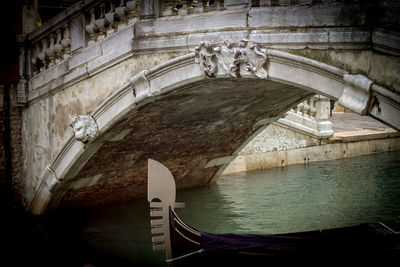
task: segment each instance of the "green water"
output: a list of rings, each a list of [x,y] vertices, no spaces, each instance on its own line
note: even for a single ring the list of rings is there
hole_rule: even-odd
[[[177,212],[187,224],[204,231],[223,233],[229,232],[238,233],[261,233],[266,234],[292,232],[322,229],[353,225],[360,223],[382,221],[391,224],[400,222],[400,151],[332,161],[317,162],[306,165],[294,165],[287,168],[231,175],[227,175],[211,185],[177,193],[177,201],[186,203],[186,208]],[[46,233],[58,248],[58,252],[77,266],[87,263],[92,263],[96,266],[136,265],[141,266],[163,266],[164,252],[153,252],[151,243],[149,210],[147,200],[143,199],[120,204],[48,215],[45,220],[44,227]]]

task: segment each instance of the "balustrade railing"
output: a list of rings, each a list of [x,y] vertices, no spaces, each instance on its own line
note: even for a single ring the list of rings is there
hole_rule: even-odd
[[[320,95],[315,95],[302,102],[295,107],[288,111],[285,117],[277,121],[279,125],[279,123],[304,132],[315,137],[320,138],[327,138],[331,137],[334,133],[332,128],[332,124],[329,120],[330,116],[330,99]]]
[[[68,57],[70,53],[70,29],[68,23],[58,28],[41,39],[37,41],[32,43],[31,50],[31,60],[32,74],[34,75],[62,61]]]
[[[82,0],[59,14],[34,31],[25,36],[19,37],[20,47],[20,71],[19,100],[21,105],[27,103],[29,80],[49,69],[71,58],[81,50],[91,46],[134,24],[139,20],[145,20],[151,18],[193,14],[228,9],[288,5],[300,5],[334,0],[85,0],[84,0]],[[81,64],[74,62],[67,67],[70,71]]]
[[[116,1],[112,0],[106,0],[108,1],[103,1],[92,7],[87,11],[85,13],[85,17],[87,22],[85,26],[86,31],[88,36],[88,46],[98,41],[102,40],[109,35],[130,24],[134,23],[137,19],[137,13],[138,13],[136,0],[131,1],[119,0]]]

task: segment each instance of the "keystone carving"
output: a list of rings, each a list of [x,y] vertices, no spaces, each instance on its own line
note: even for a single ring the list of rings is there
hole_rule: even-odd
[[[88,115],[82,115],[74,118],[70,121],[70,125],[73,129],[76,140],[80,141],[86,144],[86,143],[91,142],[96,138],[98,129],[95,121],[92,116]]]
[[[221,42],[218,46],[213,47],[210,42],[201,42],[200,46],[196,47],[196,63],[199,63],[202,70],[207,77],[215,77],[215,74],[218,70],[218,66],[222,67],[228,75],[237,78],[246,73],[244,72],[249,72],[261,79],[265,79],[268,77],[268,73],[264,67],[268,60],[266,50],[261,48],[254,42],[243,39],[237,44],[233,44],[226,41]]]

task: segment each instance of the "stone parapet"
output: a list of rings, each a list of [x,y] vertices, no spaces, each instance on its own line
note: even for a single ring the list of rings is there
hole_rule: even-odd
[[[20,104],[27,104],[41,96],[77,82],[112,66],[133,55],[175,51],[191,51],[202,41],[208,41],[215,45],[224,40],[235,44],[244,38],[253,41],[263,47],[277,49],[369,49],[374,48],[389,53],[398,54],[398,45],[396,32],[379,29],[371,31],[368,16],[371,6],[354,1],[346,3],[331,1],[184,1],[156,1],[84,0],[65,10],[34,31],[18,39],[21,44],[19,98]]]
[[[235,157],[228,157],[225,159],[219,159],[219,164],[227,163],[227,166],[219,173],[225,174],[257,170],[280,167],[285,167],[294,164],[307,164],[311,162],[327,160],[332,160],[344,158],[399,150],[400,148],[399,136],[395,133],[395,137],[384,137],[380,135],[374,137],[370,136],[364,139],[358,140],[354,137],[351,141],[342,139],[341,141],[336,141],[328,144],[278,151],[271,151],[262,153],[239,155]]]
[[[288,111],[285,117],[280,119],[275,123],[278,125],[284,126],[311,136],[318,139],[324,139],[332,137],[334,133],[332,129],[332,124],[329,120],[330,114],[330,103],[328,98],[318,95],[309,98],[295,107]]]

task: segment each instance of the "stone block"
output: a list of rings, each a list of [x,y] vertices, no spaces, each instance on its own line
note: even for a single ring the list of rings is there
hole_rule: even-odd
[[[372,38],[373,48],[379,51],[380,51],[392,54],[398,56],[400,55],[400,36],[392,33],[386,32],[383,30],[375,30],[374,32],[373,30]]]
[[[163,34],[183,32],[204,31],[211,29],[215,30],[227,28],[247,27],[247,12],[241,9],[235,9],[233,10],[218,11],[218,13],[212,12],[182,16],[174,16],[162,17],[156,20],[146,20],[138,21],[135,25],[135,36],[139,37],[140,36],[159,35]]]
[[[293,32],[271,31],[255,30],[251,31],[248,38],[253,41],[260,44],[265,44],[269,47],[277,48],[292,49],[297,49],[309,47],[315,49],[321,49],[328,48],[328,33],[321,31],[316,32],[314,31]]]
[[[82,14],[72,19],[70,23],[70,36],[71,42],[70,47],[71,53],[72,53],[77,50],[82,48],[85,46],[85,42],[84,15]]]
[[[131,25],[119,31],[107,38],[103,41],[99,44],[101,44],[102,54],[105,55],[112,53],[119,49],[119,47],[127,43],[131,42],[134,37],[134,27],[135,26]]]
[[[242,172],[246,171],[246,161],[244,156],[238,156],[229,164],[223,172],[223,174],[235,173]]]
[[[54,84],[54,86],[52,83],[52,87],[54,87],[54,88],[68,84],[76,80],[79,80],[83,78],[88,76],[87,70],[85,65],[71,71],[67,74],[65,76],[61,77],[60,82]]]
[[[150,18],[157,17],[158,15],[158,1],[154,0],[140,0],[139,3],[139,14],[140,18]]]
[[[332,30],[330,31],[329,32],[329,42],[332,43],[367,43],[370,41],[371,35],[369,31],[361,30],[350,30],[352,31],[346,30],[342,30],[338,31],[336,30]]]
[[[73,54],[72,55],[69,61],[69,69],[72,69],[76,67],[86,63],[102,55],[100,43],[97,43],[90,46],[85,49]]]
[[[53,80],[58,78],[62,76],[68,72],[68,61],[64,61],[51,67],[43,71],[32,78],[31,79],[31,90],[34,90],[38,88],[43,86]]]
[[[159,51],[168,51],[179,50],[187,47],[187,43],[186,41],[187,37],[184,35],[180,35],[176,36],[170,36],[150,38],[135,40],[132,44],[132,48],[135,53],[140,53],[140,51],[144,51],[148,53],[150,51],[154,53],[154,52]]]
[[[87,63],[87,70],[90,75],[92,75],[97,72],[109,67],[119,62],[128,56],[131,56],[132,52],[132,44],[133,43],[129,42],[121,45],[116,49],[107,54],[103,54],[103,55]]]
[[[333,3],[329,5],[301,6],[303,5],[288,6],[284,6],[252,8],[249,12],[248,23],[248,27],[308,27],[313,26],[317,27],[326,26],[339,26],[364,25],[366,22],[366,8],[358,5],[345,5],[341,3]]]
[[[361,155],[365,155],[369,154],[370,149],[369,148],[369,142],[367,141],[361,141],[357,142],[349,142],[347,146],[347,156],[352,157]]]

